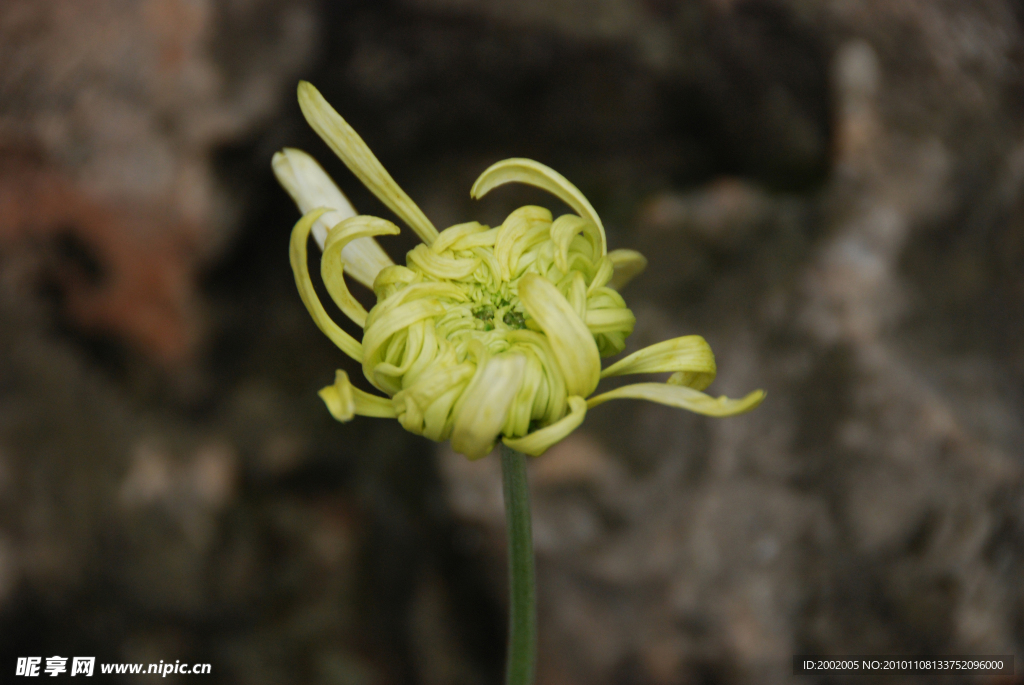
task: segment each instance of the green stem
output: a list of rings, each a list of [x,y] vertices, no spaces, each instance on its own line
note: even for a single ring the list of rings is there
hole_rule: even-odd
[[[531,514],[525,455],[502,445],[502,469],[508,543],[510,595],[508,649],[506,672],[506,685],[533,685],[536,648],[536,616],[534,559],[532,544]]]

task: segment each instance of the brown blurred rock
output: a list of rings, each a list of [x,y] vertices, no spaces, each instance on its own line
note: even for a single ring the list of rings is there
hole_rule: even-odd
[[[87,278],[74,271],[75,264],[58,264],[58,279],[70,319],[84,330],[119,336],[165,365],[181,362],[194,351],[202,327],[195,290],[196,270],[220,251],[233,229],[236,212],[212,175],[212,156],[216,147],[241,138],[276,110],[280,90],[288,90],[296,72],[309,58],[315,35],[309,2],[182,0],[10,0],[0,8],[0,245],[8,252],[27,243],[37,248],[71,239],[84,250],[94,272]]]
[[[216,157],[224,147],[246,140],[292,99],[297,72],[307,66],[319,39],[312,2],[263,0],[16,0],[0,3],[0,626],[4,662],[21,653],[95,655],[99,661],[211,662],[216,682],[379,682],[379,672],[356,639],[359,510],[350,494],[335,491],[297,494],[279,483],[311,462],[311,430],[302,405],[275,384],[214,385],[199,409],[176,403],[154,387],[181,382],[188,368],[206,365],[211,326],[200,274],[224,253],[243,214],[237,200],[215,175]],[[130,374],[91,345],[96,337],[135,349]],[[269,494],[247,482],[253,472],[257,481],[277,484]],[[344,455],[330,436],[323,450]],[[52,312],[53,287],[63,311]]]

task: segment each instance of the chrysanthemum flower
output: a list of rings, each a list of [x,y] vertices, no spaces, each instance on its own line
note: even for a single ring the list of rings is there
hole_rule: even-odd
[[[366,379],[382,396],[356,389],[344,371],[337,371],[334,384],[319,391],[333,417],[344,422],[358,415],[396,419],[408,430],[436,441],[451,440],[452,448],[473,460],[489,453],[498,439],[524,454],[539,455],[577,428],[589,410],[612,399],[643,399],[711,416],[728,416],[754,409],[765,396],[760,389],[737,401],[702,393],[717,374],[713,353],[703,337],[693,335],[667,340],[636,352],[601,370],[601,359],[622,352],[636,319],[617,290],[646,267],[646,260],[634,250],[607,251],[604,228],[595,210],[577,188],[554,170],[528,159],[506,159],[485,170],[470,190],[475,199],[508,182],[526,183],[548,191],[576,212],[555,218],[541,206],[521,206],[494,229],[473,221],[439,231],[388,174],[363,141],[311,84],[302,82],[297,93],[306,120],[357,177],[424,241],[407,254],[405,266],[394,265],[373,237],[398,233],[400,228],[385,219],[355,214],[340,190],[313,159],[299,150],[287,149],[274,155],[273,171],[304,214],[292,231],[290,257],[300,295],[317,325],[344,352],[361,364]],[[307,244],[310,232],[323,250],[320,270],[327,290],[341,311],[363,330],[361,342],[332,321],[315,293],[307,265]],[[625,385],[594,395],[600,380],[614,375],[671,373],[668,381]],[[345,275],[372,289],[378,302],[369,312],[350,294]]]

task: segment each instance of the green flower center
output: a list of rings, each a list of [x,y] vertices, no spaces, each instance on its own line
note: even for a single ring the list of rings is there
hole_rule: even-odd
[[[492,331],[502,324],[510,330],[521,330],[525,328],[525,314],[517,309],[518,301],[510,302],[502,298],[497,298],[497,303],[493,304],[489,302],[478,306],[472,309],[472,315],[481,322],[482,330],[486,332]]]

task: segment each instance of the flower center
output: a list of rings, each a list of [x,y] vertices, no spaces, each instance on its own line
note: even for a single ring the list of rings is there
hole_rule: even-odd
[[[473,339],[478,339],[493,352],[498,352],[509,345],[507,333],[527,329],[527,316],[517,293],[517,277],[512,281],[498,280],[484,268],[465,281],[454,284],[466,294],[467,301],[446,300],[444,304],[450,315],[438,321],[437,332],[459,348],[459,357],[464,358],[464,344]]]
[[[480,305],[472,310],[473,317],[483,322],[483,331],[491,331],[495,329],[495,321],[500,321],[512,330],[520,330],[525,328],[525,314],[515,310],[507,301],[500,300],[496,306],[489,303]]]

